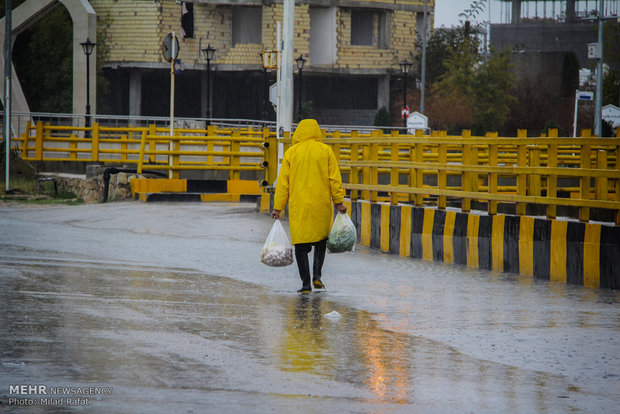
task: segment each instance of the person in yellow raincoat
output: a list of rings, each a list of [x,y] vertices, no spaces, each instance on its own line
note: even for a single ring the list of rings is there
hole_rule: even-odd
[[[280,212],[289,204],[289,222],[291,241],[295,248],[295,256],[303,286],[297,292],[307,292],[312,290],[312,285],[317,288],[326,288],[321,280],[321,273],[325,255],[327,240],[332,222],[333,203],[340,213],[346,213],[346,207],[343,203],[344,193],[340,172],[335,155],[329,146],[323,143],[321,131],[317,121],[313,119],[305,119],[299,123],[293,135],[292,146],[285,152],[277,182],[272,216],[276,219],[280,218]],[[310,273],[308,255],[314,245],[312,284],[310,282]]]

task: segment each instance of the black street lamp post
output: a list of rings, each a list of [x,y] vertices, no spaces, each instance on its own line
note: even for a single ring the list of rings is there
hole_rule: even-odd
[[[404,80],[404,84],[403,105],[403,110],[404,112],[407,107],[407,79],[409,71],[412,65],[412,63],[408,62],[405,58],[405,60],[399,63]],[[407,128],[407,117],[405,117],[403,112],[403,127]]]
[[[84,42],[80,43],[86,56],[86,90],[87,92],[85,125],[88,129],[90,126],[90,79],[90,69],[89,58],[93,51],[97,43],[91,42],[89,38]]]
[[[301,54],[299,57],[295,59],[297,67],[299,71],[299,83],[298,104],[298,115],[300,122],[302,116],[301,112],[302,98],[302,74],[303,68],[306,62],[306,60]]]
[[[213,58],[216,49],[211,47],[209,43],[207,47],[202,49],[204,58],[207,60],[207,108],[206,112],[207,124],[210,123],[209,119],[211,118],[210,85],[210,63]]]

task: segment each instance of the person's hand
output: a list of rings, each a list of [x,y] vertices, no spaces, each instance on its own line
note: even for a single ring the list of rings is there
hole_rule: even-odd
[[[282,211],[274,209],[271,213],[272,217],[272,218],[277,219],[281,218],[280,217],[280,212]]]
[[[340,203],[336,205],[336,209],[342,214],[345,214],[347,212],[347,208],[345,204],[344,203]]]

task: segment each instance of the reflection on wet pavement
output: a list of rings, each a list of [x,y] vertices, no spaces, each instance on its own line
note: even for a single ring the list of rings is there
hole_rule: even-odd
[[[461,354],[446,344],[383,329],[378,322],[381,316],[347,307],[330,297],[329,291],[301,294],[271,292],[259,286],[193,271],[114,265],[103,262],[50,260],[42,257],[0,256],[0,351],[2,400],[6,404],[10,384],[45,384],[49,386],[112,387],[112,395],[101,395],[90,400],[87,412],[264,412],[267,406],[275,412],[410,412],[415,409],[421,412],[565,412],[582,409],[583,397],[580,389],[559,376],[481,360]],[[27,412],[48,412],[40,404]],[[335,311],[342,317],[331,319],[324,316]],[[589,315],[582,314],[579,322],[587,325]],[[80,409],[66,406],[60,412]],[[537,396],[526,400],[522,395]]]

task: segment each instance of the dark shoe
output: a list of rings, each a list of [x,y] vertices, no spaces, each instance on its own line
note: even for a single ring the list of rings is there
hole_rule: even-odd
[[[326,289],[324,283],[323,285],[322,281],[317,279],[318,280],[313,280],[313,284],[314,288],[319,289]]]
[[[310,286],[302,286],[302,288],[297,290],[298,293],[308,293],[312,292],[312,287]]]

